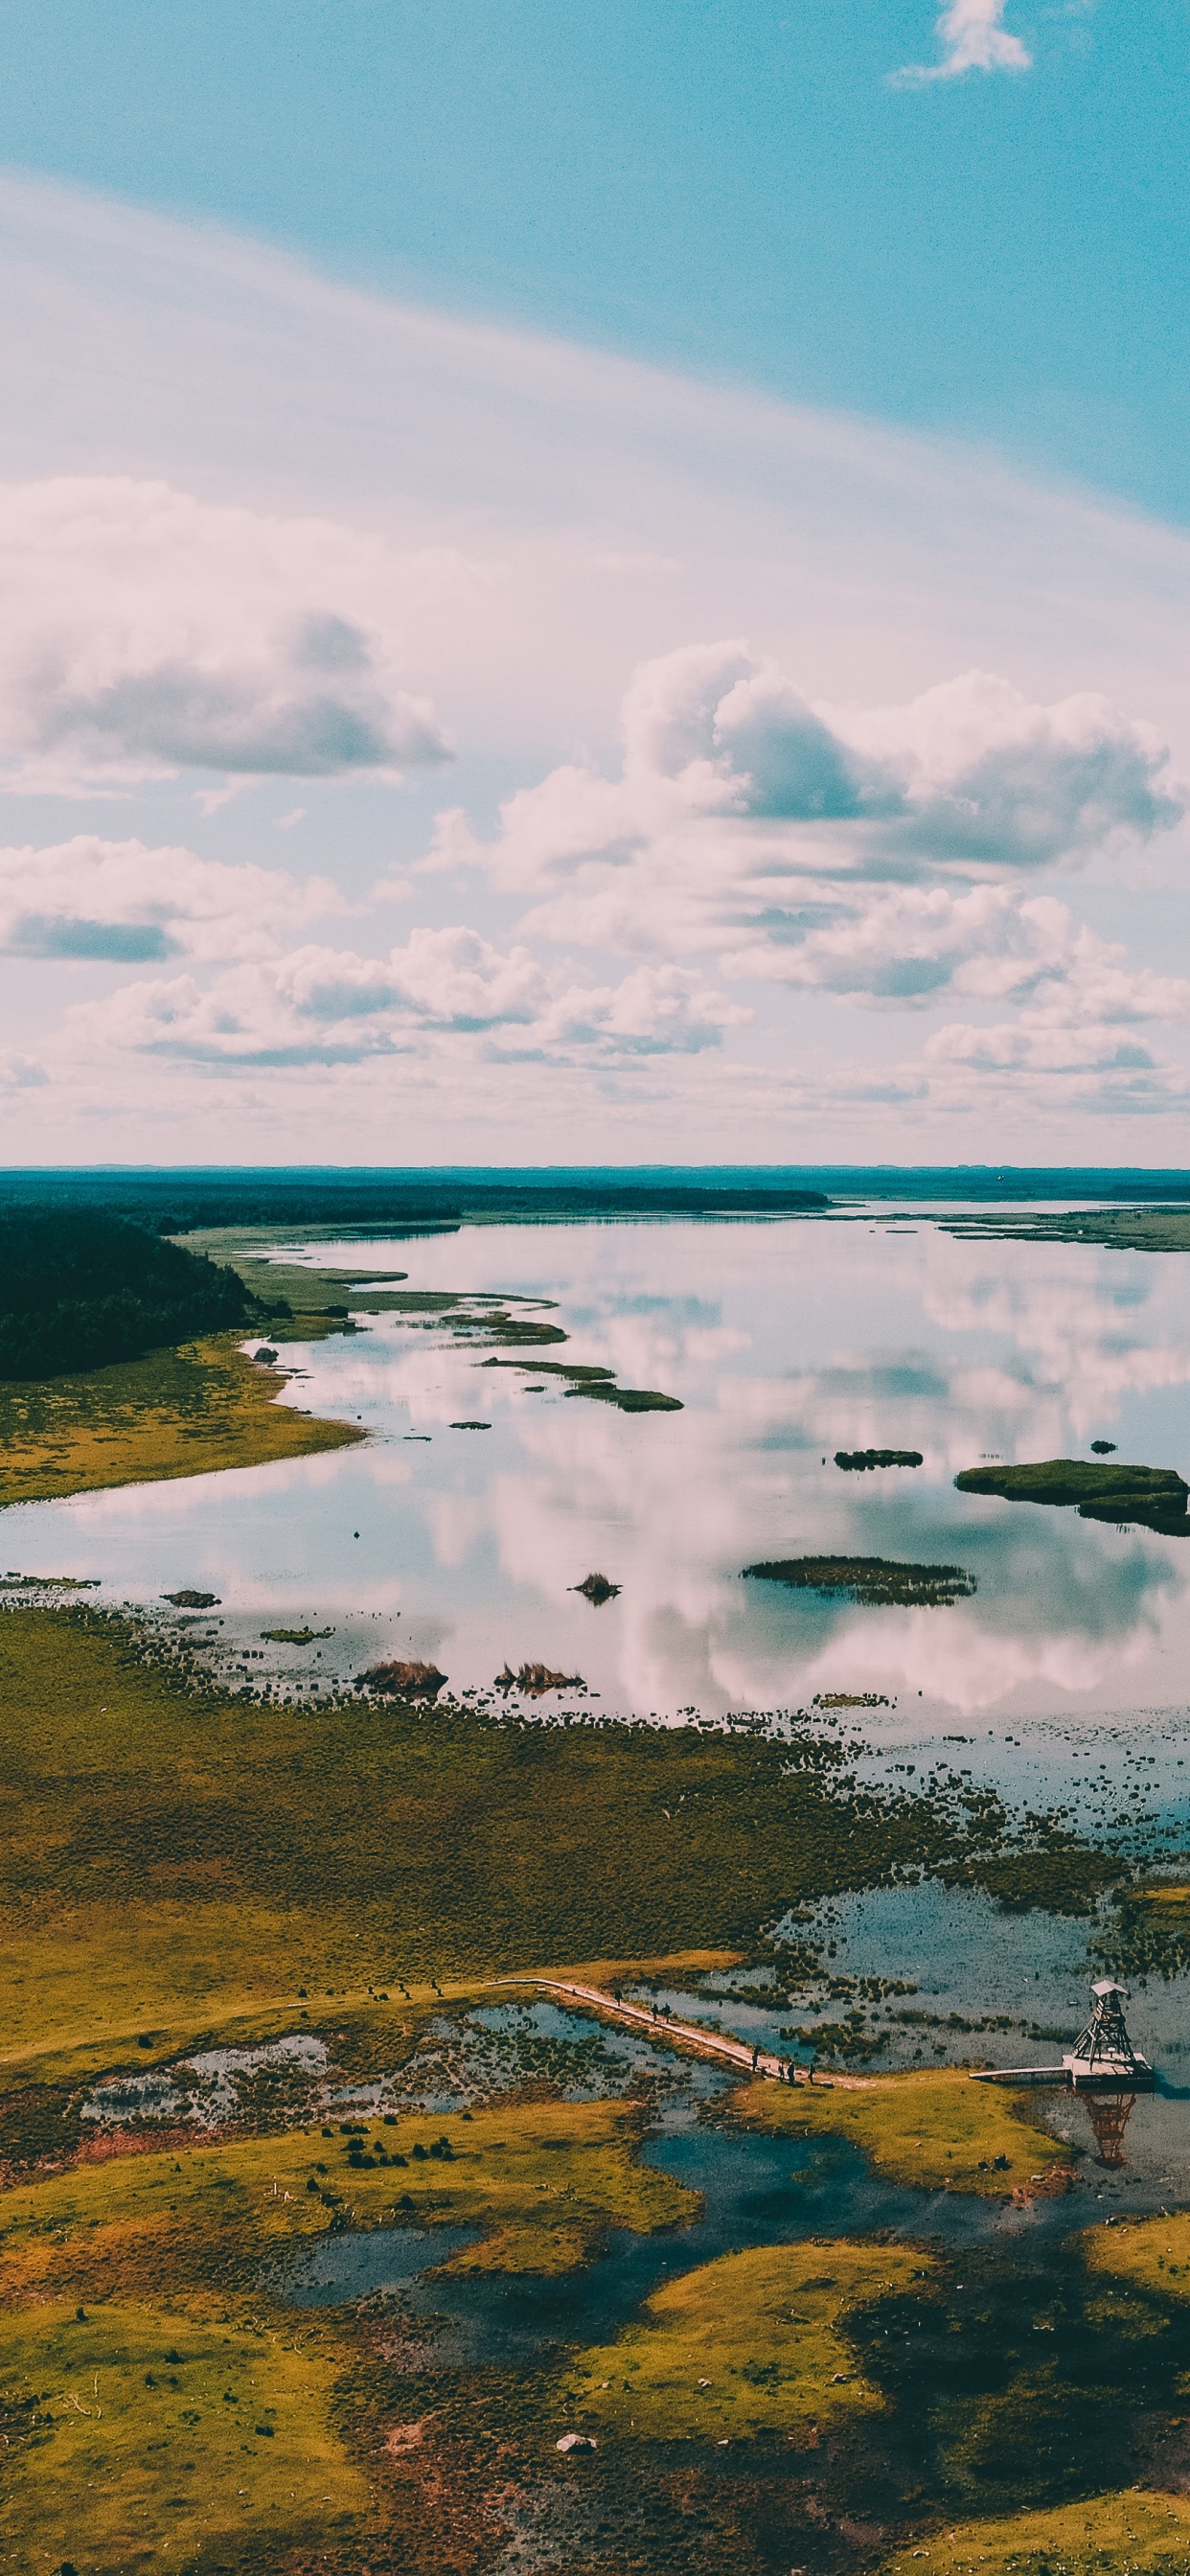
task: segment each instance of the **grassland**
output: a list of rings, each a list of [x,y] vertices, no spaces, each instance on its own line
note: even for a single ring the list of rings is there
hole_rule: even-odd
[[[1157,1206],[1146,1208],[1084,1208],[1052,1213],[1033,1211],[1026,1213],[989,1211],[965,1218],[939,1220],[942,1230],[968,1239],[1087,1244],[1109,1249],[1175,1253],[1190,1250],[1190,1208]]]
[[[1190,2565],[1190,2499],[1138,2486],[1052,2509],[963,2523],[906,2546],[882,2563],[881,2576],[921,2576],[926,2564],[935,2576],[1183,2576]]]
[[[51,1499],[87,1491],[263,1464],[348,1445],[364,1437],[353,1425],[319,1420],[276,1400],[284,1378],[244,1357],[238,1333],[215,1335],[136,1360],[48,1380],[0,1385],[0,1505]]]
[[[1162,2215],[1088,2233],[1084,2241],[1085,2258],[1092,2273],[1105,2280],[1114,2279],[1130,2282],[1162,2297],[1172,2296],[1181,2301],[1190,2300],[1190,2213],[1180,2212],[1172,2216]]]
[[[820,2426],[849,2425],[882,2409],[883,2395],[865,2376],[846,2334],[849,2312],[907,2287],[931,2268],[918,2251],[837,2240],[752,2248],[703,2265],[658,2290],[615,2342],[581,2353],[569,2383],[577,2416],[644,2439],[721,2441]]]
[[[605,2104],[572,2107],[508,2105],[470,2119],[373,2122],[361,2139],[313,2131],[90,2163],[3,2196],[0,2211],[0,2409],[7,2460],[0,2523],[9,2568],[73,2562],[85,2569],[137,2564],[167,2536],[171,2564],[201,2570],[260,2543],[279,2557],[375,2530],[376,2474],[393,2398],[391,2378],[342,2314],[293,2310],[270,2287],[277,2266],[349,2218],[352,2226],[477,2224],[486,2234],[460,2261],[501,2269],[559,2270],[581,2259],[610,2223],[646,2230],[687,2221],[697,2207],[680,2186],[634,2160],[640,2115]]]
[[[0,1621],[0,1910],[6,2058],[157,2031],[173,2043],[222,2015],[327,1992],[596,1960],[646,1959],[749,1942],[793,1902],[941,1859],[954,1850],[958,1827],[932,1803],[857,1788],[836,1739],[785,1741],[613,1726],[544,1727],[530,1721],[353,1697],[293,1706],[212,1689],[184,1644],[142,1635],[131,1623],[75,1609],[10,1609]]]
[[[836,1734],[787,1737],[571,1724],[340,1694],[303,1707],[213,1687],[181,1628],[107,1616],[83,1604],[0,1615],[0,1924],[4,1939],[0,2136],[0,2388],[8,2446],[0,2542],[11,2576],[121,2576],[165,2563],[189,2576],[294,2576],[321,2560],[329,2576],[474,2576],[499,2561],[513,2489],[548,2521],[579,2489],[553,2445],[577,2414],[599,2429],[588,2526],[558,2545],[574,2570],[752,2576],[777,2528],[789,2563],[836,2572],[782,2484],[815,2441],[832,2516],[868,2495],[890,2529],[941,2510],[1006,2510],[1004,2460],[1039,2414],[1047,2429],[1022,2503],[1068,2502],[1072,2459],[1094,2458],[1112,2488],[1125,2483],[1104,2427],[1127,2404],[1163,2405],[1190,2355],[1190,2303],[1111,2279],[1069,2258],[1070,2371],[1045,2378],[1019,2340],[1014,2268],[993,2248],[975,2317],[941,2256],[875,2244],[763,2248],[685,2274],[599,2348],[504,2370],[459,2366],[433,2342],[409,2363],[409,2318],[367,2306],[284,2306],[275,2264],[342,2232],[422,2223],[476,2230],[443,2266],[450,2274],[562,2276],[589,2260],[612,2230],[679,2226],[694,2215],[690,2196],[637,2154],[651,2099],[592,2102],[513,2092],[434,2120],[413,2111],[314,2129],[281,2080],[245,2094],[225,2135],[98,2135],[84,2108],[93,2077],[163,2066],[197,2047],[307,2032],[325,2039],[334,2083],[357,2085],[401,2067],[456,1995],[522,1991],[528,1970],[586,1965],[596,1984],[632,1963],[770,1956],[762,1934],[792,1903],[996,1849],[1002,1818],[861,1785]],[[1049,2170],[1059,2151],[1001,2095],[946,2072],[829,2089],[746,2087],[736,2113],[774,2133],[850,2140],[891,2178],[993,2196]],[[706,2465],[738,2459],[747,2492],[724,2502]]]
[[[1056,2180],[1069,2171],[1068,2150],[1023,2114],[1023,2097],[1006,2094],[997,2087],[974,2084],[961,2069],[856,2079],[830,2090],[807,2085],[789,2089],[759,2082],[732,2097],[734,2114],[748,2124],[786,2135],[832,2135],[846,2138],[864,2150],[875,2169],[890,2179],[928,2190],[953,2189],[997,2198],[1034,2185],[1060,2168]]]

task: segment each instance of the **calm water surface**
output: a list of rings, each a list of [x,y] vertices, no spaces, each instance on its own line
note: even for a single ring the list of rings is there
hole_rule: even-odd
[[[677,1394],[684,1411],[633,1417],[563,1393],[557,1380],[478,1365],[484,1354],[392,1317],[293,1355],[304,1373],[285,1400],[365,1423],[373,1437],[357,1451],[8,1511],[6,1545],[13,1566],[101,1576],[107,1598],[146,1600],[186,1583],[220,1594],[223,1647],[257,1645],[264,1618],[335,1627],[320,1651],[271,1658],[316,1681],[393,1650],[436,1659],[455,1690],[488,1688],[507,1657],[582,1675],[606,1710],[661,1718],[806,1705],[823,1692],[877,1693],[896,1705],[868,1720],[888,1739],[962,1732],[1035,1759],[1042,1739],[1008,1747],[1018,1722],[1058,1721],[1050,1770],[1067,1773],[1066,1722],[1156,1726],[1176,1774],[1190,1650],[1190,1542],[1081,1522],[1074,1513],[957,1495],[953,1474],[986,1458],[1086,1457],[1092,1438],[1115,1440],[1121,1458],[1185,1470],[1190,1460],[1190,1325],[1181,1259],[1065,1245],[960,1241],[920,1214],[910,1220],[654,1223],[468,1229],[452,1237],[368,1247],[378,1269],[406,1268],[412,1287],[549,1296],[570,1339],[562,1357],[614,1367],[622,1382]],[[977,1580],[976,1597],[943,1610],[869,1610],[739,1580],[742,1566],[759,1557],[834,1552],[960,1564]],[[836,1448],[916,1446],[924,1467],[851,1476],[833,1466]],[[623,1584],[621,1597],[595,1612],[570,1589],[594,1569]],[[359,1267],[360,1244],[316,1251]],[[465,1416],[491,1422],[484,1432],[451,1429]]]

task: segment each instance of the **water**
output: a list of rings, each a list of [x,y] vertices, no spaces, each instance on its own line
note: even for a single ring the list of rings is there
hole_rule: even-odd
[[[615,1367],[622,1382],[677,1394],[685,1411],[632,1417],[566,1394],[530,1370],[478,1369],[484,1354],[395,1318],[292,1354],[304,1373],[288,1400],[365,1423],[374,1436],[363,1450],[8,1511],[5,1546],[13,1566],[98,1575],[106,1598],[144,1601],[187,1583],[219,1593],[223,1656],[258,1650],[264,1624],[333,1626],[321,1649],[268,1647],[250,1670],[300,1676],[311,1689],[388,1651],[434,1658],[456,1691],[488,1689],[502,1664],[536,1660],[585,1678],[598,1708],[660,1719],[805,1705],[824,1692],[873,1693],[894,1704],[861,1721],[885,1740],[992,1729],[995,1743],[1035,1720],[1181,1726],[1190,1628],[1190,1543],[1083,1522],[1073,1513],[957,1495],[953,1474],[983,1459],[1086,1455],[1092,1437],[1115,1439],[1121,1458],[1184,1468],[1190,1458],[1190,1338],[1179,1259],[1069,1245],[957,1241],[920,1211],[905,1219],[478,1227],[445,1239],[374,1245],[376,1269],[405,1268],[414,1287],[550,1296],[570,1340],[561,1357]],[[945,1609],[867,1609],[739,1579],[755,1558],[836,1552],[959,1563],[978,1581],[976,1597]],[[883,1445],[921,1448],[924,1468],[844,1475],[832,1463],[835,1449]],[[594,1611],[569,1588],[597,1569],[623,1584],[621,1597]],[[358,1241],[316,1256],[360,1265]],[[492,1423],[483,1434],[449,1428],[474,1415]]]
[[[500,1666],[537,1660],[588,1685],[541,1701],[536,1713],[597,1710],[665,1721],[799,1708],[833,1693],[880,1703],[821,1717],[869,1743],[861,1767],[894,1786],[919,1787],[933,1775],[996,1784],[1013,1804],[1068,1807],[1070,1823],[1178,1865],[1190,1838],[1190,1542],[1080,1521],[1076,1513],[957,1494],[953,1474],[990,1457],[1088,1456],[1093,1438],[1116,1441],[1120,1458],[1186,1471],[1190,1462],[1190,1336],[1182,1259],[1069,1244],[959,1240],[922,1208],[810,1220],[478,1226],[446,1238],[370,1245],[376,1271],[405,1269],[411,1288],[546,1298],[571,1339],[543,1355],[615,1368],[622,1383],[678,1395],[681,1413],[632,1416],[577,1398],[531,1365],[488,1369],[444,1327],[389,1318],[289,1355],[302,1372],[286,1400],[368,1425],[365,1447],[269,1467],[10,1509],[6,1561],[27,1571],[98,1576],[101,1600],[149,1603],[186,1584],[219,1594],[219,1609],[192,1628],[219,1671],[316,1693],[389,1653],[433,1658],[457,1692],[489,1693]],[[848,1900],[834,1920],[853,1975],[904,1973],[930,2025],[882,2023],[875,2066],[978,2053],[1008,2063],[1061,2052],[1023,2035],[946,2032],[949,2012],[1071,2028],[1085,2010],[1095,1926],[1006,1917],[982,1898],[935,1889]],[[756,1558],[833,1552],[962,1565],[979,1589],[947,1609],[869,1609],[739,1579]],[[1140,1991],[1132,2017],[1169,2090],[1135,2113],[1130,2139],[1151,2180],[1173,2162],[1188,2000],[1181,1978]],[[875,1445],[921,1449],[921,1469],[842,1474],[833,1452]],[[280,1624],[333,1630],[307,1647],[261,1645],[261,1628]],[[760,2003],[724,2013],[729,2026],[772,2038],[777,2019]],[[596,1610],[570,1588],[598,1569],[624,1588]],[[355,1240],[308,1256],[360,1269]],[[445,2108],[458,2076],[444,2063],[428,2090]]]
[[[749,2247],[887,2230],[895,2238],[937,2240],[953,2248],[1041,2234],[1056,2235],[1088,2220],[1093,2194],[1081,2189],[1062,2201],[1037,2202],[1029,2212],[967,2195],[918,2192],[880,2181],[857,2151],[844,2145],[730,2133],[705,2126],[685,2126],[648,2144],[643,2157],[703,2197],[703,2215],[690,2226],[651,2236],[615,2229],[596,2261],[561,2275],[460,2274],[442,2270],[468,2231],[388,2229],[329,2237],[294,2257],[270,2281],[273,2289],[299,2306],[330,2305],[397,2288],[414,2319],[442,2321],[446,2329],[432,2348],[435,2360],[444,2366],[527,2363],[553,2344],[599,2342],[612,2335],[653,2291],[695,2266]]]

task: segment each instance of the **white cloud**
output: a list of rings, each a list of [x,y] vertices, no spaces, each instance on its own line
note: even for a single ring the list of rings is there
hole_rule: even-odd
[[[416,930],[384,959],[309,945],[271,963],[235,966],[206,988],[191,974],[134,982],[103,1002],[83,1005],[69,1015],[76,1054],[96,1046],[208,1067],[286,1068],[353,1064],[445,1046],[491,1061],[538,1060],[560,1064],[625,1064],[651,1056],[698,1053],[719,1043],[723,1028],[751,1015],[708,989],[698,973],[674,966],[640,968],[617,985],[578,986],[563,972],[548,973],[524,946],[503,953],[468,927]]]
[[[937,33],[944,50],[943,60],[934,66],[908,66],[893,76],[896,84],[913,86],[958,77],[972,70],[987,72],[1002,70],[1020,72],[1032,68],[1032,58],[1022,41],[1003,28],[1005,0],[950,0],[937,21]]]
[[[333,886],[319,877],[300,884],[281,870],[204,861],[184,847],[148,847],[137,840],[111,841],[79,834],[63,844],[0,848],[0,952],[26,958],[150,963],[176,956],[211,961],[274,955],[300,924],[313,920],[341,902]]]
[[[877,991],[907,997],[945,982],[971,948],[1037,948],[1041,915],[1024,930],[1007,897],[961,898],[938,890],[938,880],[1003,880],[1095,854],[1118,855],[1178,821],[1184,806],[1159,734],[1093,694],[1038,706],[1003,680],[976,671],[928,690],[907,705],[856,709],[814,704],[771,662],[757,663],[741,642],[686,647],[641,666],[623,700],[623,767],[617,780],[570,762],[505,802],[498,840],[481,844],[457,808],[442,816],[427,868],[485,865],[502,888],[544,897],[525,927],[561,940],[621,949],[741,951],[736,970],[858,991],[864,949],[873,951]],[[930,895],[914,899],[904,888],[932,881]]]
[[[378,548],[330,521],[283,518],[201,502],[162,483],[91,476],[0,488],[0,575],[7,607],[0,653],[0,766],[7,785],[28,790],[114,788],[199,768],[243,779],[266,775],[337,778],[444,761],[449,750],[430,701],[408,687],[403,670],[415,651],[418,600],[435,568],[429,559]]]
[[[131,942],[155,986],[192,971],[198,1037],[208,963],[267,969],[259,989],[213,988],[212,1057],[170,1061],[148,1006],[150,1053],[41,1034],[76,981],[7,966],[11,1034],[51,1067],[53,1086],[12,1097],[13,1151],[171,1153],[339,1152],[345,1131],[383,1160],[412,1097],[425,1153],[508,1160],[531,1132],[544,1153],[736,1156],[822,1154],[952,1154],[1112,1156],[1114,1102],[1143,1081],[1173,1100],[1178,1070],[1044,1070],[1037,1038],[1044,1024],[1157,1046],[1145,1016],[1172,960],[1175,796],[1149,737],[1109,703],[1156,717],[1190,769],[1184,687],[1190,554],[1185,532],[1013,474],[996,457],[358,294],[268,250],[24,182],[0,179],[0,325],[15,392],[0,424],[0,539],[19,659],[0,658],[0,732],[22,784],[77,788],[92,756],[104,797],[153,764],[180,766],[157,704],[127,711],[104,692],[161,672],[248,673],[246,732],[307,703],[293,645],[308,617],[331,616],[364,640],[384,706],[430,694],[463,760],[436,856],[446,874],[481,863],[492,877],[472,907],[375,831],[372,799],[306,798],[299,780],[261,802],[264,829],[302,798],[311,816],[282,854],[341,871],[354,905],[392,851],[383,889],[415,918],[473,921],[504,967],[469,970],[487,988],[525,950],[542,979],[520,995],[531,1016],[457,1028],[378,928],[352,927],[351,1011],[331,1022],[269,976],[279,957],[326,935],[283,878],[195,894],[157,911],[152,867],[124,906],[83,883],[58,905],[17,888],[18,943]],[[177,787],[155,786],[149,842],[245,847],[254,769],[183,769]],[[1096,865],[1095,922],[1137,957],[1085,952],[1048,870]],[[279,1079],[249,1060],[255,1032],[267,1046],[378,1043],[382,1051]],[[664,678],[674,639],[736,634],[746,623],[758,650],[700,663]],[[1028,1066],[966,1063],[984,1021],[1033,1031]],[[629,762],[616,758],[613,716],[627,669],[646,656],[664,679],[640,690]],[[53,739],[60,703],[27,649],[48,635],[84,730]],[[492,797],[519,779],[543,782],[511,804],[497,869],[476,840]],[[699,969],[758,1012],[747,1044],[713,1046],[728,1026]],[[915,1048],[940,1016],[977,1034],[931,1059],[906,1047],[904,1004]],[[933,684],[977,664],[1014,676],[1019,697],[999,683]],[[822,995],[869,1006],[849,1040]],[[204,757],[219,730],[198,688]],[[329,969],[318,965],[310,992],[330,1005]],[[94,476],[113,457],[131,480]]]

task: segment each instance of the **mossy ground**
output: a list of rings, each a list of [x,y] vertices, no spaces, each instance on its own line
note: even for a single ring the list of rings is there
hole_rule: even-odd
[[[8,1611],[0,1621],[0,1906],[5,2054],[55,2049],[147,2030],[174,2044],[214,2017],[330,1992],[597,1960],[646,1960],[747,1941],[791,1904],[953,1849],[952,1827],[930,1804],[852,1789],[837,1741],[807,1737],[802,1744],[624,1727],[544,1727],[525,1720],[354,1698],[297,1707],[212,1688],[185,1642],[75,1607]]]
[[[318,2344],[305,2349],[292,2328],[255,2331],[224,2318],[196,2319],[153,2301],[103,2304],[80,2321],[74,2306],[57,2302],[0,2317],[0,2415],[4,2424],[5,2476],[0,2498],[0,2539],[9,2571],[42,2571],[68,2561],[81,2572],[159,2565],[203,2571],[257,2544],[273,2562],[321,2536],[340,2538],[368,2517],[369,2491],[365,2474],[334,2428],[334,2361]]]
[[[755,2248],[723,2257],[684,2274],[651,2296],[642,2313],[613,2343],[581,2353],[569,2383],[578,2417],[647,2439],[693,2438],[715,2443],[809,2426],[846,2426],[881,2410],[883,2397],[861,2368],[846,2334],[849,2312],[908,2285],[930,2266],[915,2250],[834,2240]]]
[[[76,1608],[8,1610],[0,1620],[0,1907],[6,1978],[0,2145],[10,2180],[0,2196],[0,2380],[17,2414],[7,2563],[25,2576],[70,2559],[83,2576],[155,2565],[266,2576],[322,2556],[333,2576],[478,2576],[497,2556],[510,2481],[547,2520],[576,2482],[554,2451],[574,2373],[564,2354],[504,2373],[421,2362],[413,2380],[362,2310],[286,2311],[268,2288],[272,2258],[330,2228],[465,2221],[479,2231],[452,2268],[560,2273],[588,2259],[609,2228],[661,2228],[690,2218],[690,2199],[636,2155],[645,2104],[507,2100],[459,2118],[370,2120],[364,2149],[296,2127],[281,2093],[260,2098],[237,2134],[79,2161],[85,2081],[97,2073],[163,2063],[198,2044],[321,2030],[353,2080],[400,2064],[443,1999],[554,1965],[605,1983],[618,1965],[748,1951],[787,1907],[833,1889],[952,1861],[965,1825],[932,1799],[885,1800],[855,1780],[839,1741],[598,1726],[540,1727],[508,1716],[349,1698],[301,1708],[213,1688],[180,1634]],[[1127,2483],[1113,2426],[1169,2402],[1190,2357],[1190,2303],[1068,2263],[1066,2337],[1032,2349],[1019,2326],[1019,2250],[987,2252],[977,2314],[929,2256],[873,2245],[772,2250],[685,2275],[628,2333],[652,2364],[651,2425],[624,2438],[609,2414],[592,2474],[590,2519],[559,2562],[579,2570],[837,2570],[791,2495],[805,2406],[824,2427],[820,2479],[836,2520],[872,2498],[881,2518],[1066,2505],[1089,2459],[1113,2491]],[[898,2179],[1000,2192],[1058,2159],[1001,2094],[946,2072],[829,2090],[749,2087],[736,2107],[769,2126],[847,2138]],[[675,2432],[692,2359],[711,2345],[728,2355],[735,2433]],[[237,2389],[256,2377],[261,2410],[235,2444],[225,2430]],[[88,2372],[112,2399],[104,2452],[79,2379]],[[432,2428],[397,2461],[384,2447],[393,2428],[425,2415]],[[713,2479],[738,2453],[743,2486],[726,2501]],[[453,2157],[414,2156],[445,2131]]]
[[[933,2576],[1185,2576],[1190,2564],[1190,2501],[1185,2496],[1136,2487],[1050,2510],[959,2524],[907,2545],[882,2563],[881,2576],[922,2576],[927,2566]]]
[[[274,2264],[339,2226],[475,2224],[485,2232],[450,2268],[562,2270],[583,2259],[610,2224],[646,2230],[688,2222],[698,2206],[684,2189],[636,2159],[640,2114],[605,2104],[506,2105],[468,2119],[371,2121],[362,2140],[313,2130],[87,2163],[4,2195],[0,2205],[0,2414],[8,2452],[0,2525],[10,2569],[71,2561],[82,2571],[138,2565],[168,2546],[170,2565],[198,2571],[264,2541],[271,2567],[299,2544],[308,2551],[376,2528],[373,2501],[386,2432],[399,2415],[399,2391],[343,2313],[286,2308],[269,2284]],[[446,2136],[453,2153],[430,2155]]]
[[[1161,2296],[1190,2301],[1190,2212],[1180,2212],[1089,2231],[1083,2241],[1085,2258],[1093,2275],[1127,2281]]]
[[[861,2148],[877,2171],[896,2181],[931,2190],[950,2188],[996,2198],[1047,2177],[1055,2166],[1068,2169],[1069,2150],[1024,2113],[1024,2098],[972,2081],[959,2069],[850,2080],[846,2087],[752,2085],[733,2097],[732,2109],[743,2121],[781,2134],[842,2136]]]
[[[240,1333],[215,1335],[133,1361],[31,1384],[11,1383],[0,1387],[0,1505],[57,1498],[88,1491],[263,1464],[352,1444],[364,1436],[354,1425],[318,1420],[277,1400],[281,1380],[244,1357]]]

